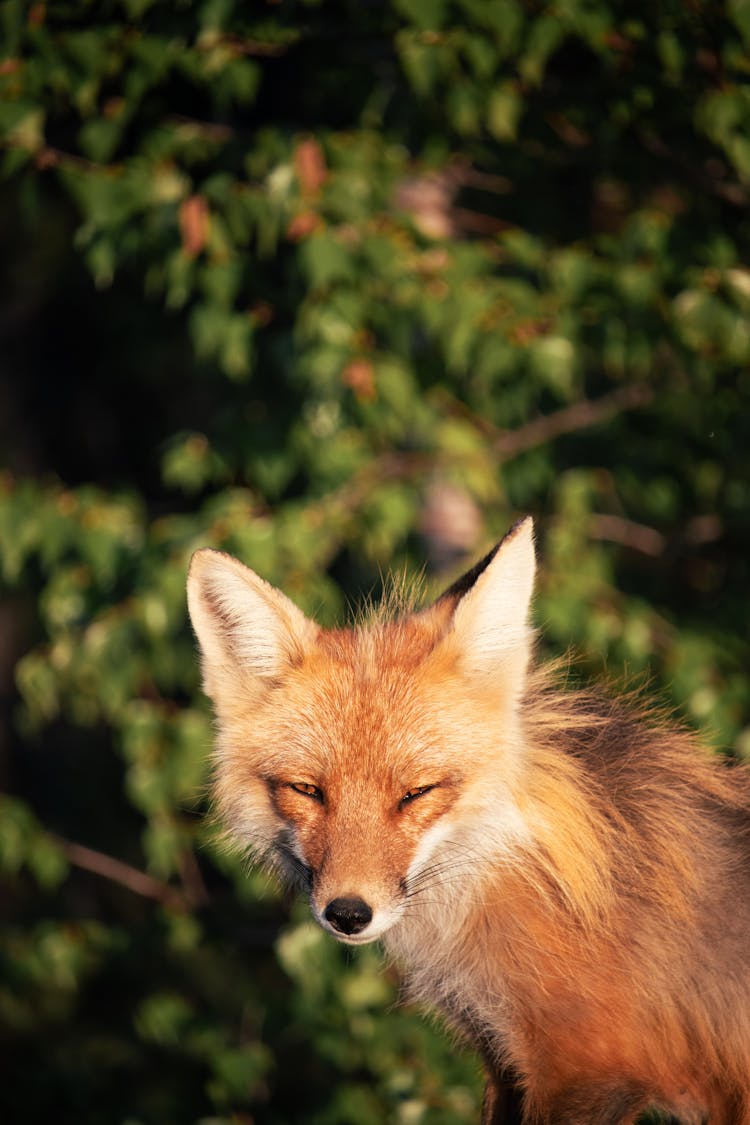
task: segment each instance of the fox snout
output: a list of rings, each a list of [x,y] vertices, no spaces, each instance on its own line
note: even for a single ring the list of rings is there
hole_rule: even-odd
[[[338,892],[319,885],[311,891],[310,901],[314,917],[323,928],[340,941],[349,944],[365,944],[379,939],[401,918],[404,904],[398,896],[390,895],[382,896],[375,886],[371,888],[372,892],[365,897],[355,891]]]
[[[372,920],[373,913],[369,905],[362,899],[355,897],[339,897],[330,901],[323,912],[325,920],[338,932],[347,936],[358,934],[365,930]]]

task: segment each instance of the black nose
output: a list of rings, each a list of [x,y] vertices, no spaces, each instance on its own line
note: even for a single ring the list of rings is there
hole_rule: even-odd
[[[358,933],[365,929],[372,919],[372,912],[368,904],[359,898],[351,897],[339,897],[328,903],[323,915],[333,928],[344,934],[350,935]]]

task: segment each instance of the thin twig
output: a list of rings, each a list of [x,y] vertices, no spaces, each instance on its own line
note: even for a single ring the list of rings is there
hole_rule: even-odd
[[[667,537],[653,528],[613,514],[597,514],[590,517],[588,531],[592,538],[614,542],[653,557],[663,554],[667,545]]]
[[[183,910],[189,909],[189,904],[184,894],[170,885],[114,857],[71,841],[54,836],[55,842],[72,865],[96,874],[116,883],[141,896],[155,900],[165,905]]]
[[[637,137],[647,151],[661,159],[671,162],[681,175],[688,179],[704,192],[711,192],[734,207],[746,208],[749,201],[748,193],[742,185],[735,181],[722,180],[693,161],[686,160],[682,154],[664,142],[663,138],[650,130],[640,130]],[[712,163],[722,167],[720,161],[713,161]]]
[[[193,850],[187,846],[181,853],[179,863],[179,872],[184,894],[187,902],[194,908],[206,905],[210,899],[200,868]]]

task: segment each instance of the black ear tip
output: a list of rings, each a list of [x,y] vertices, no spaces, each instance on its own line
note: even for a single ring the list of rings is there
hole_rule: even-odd
[[[501,542],[500,547],[514,539],[518,536],[525,535],[529,537],[531,544],[532,550],[536,555],[535,534],[535,525],[532,515],[526,515],[515,522],[509,530],[504,538]]]
[[[498,546],[502,546],[502,544],[506,543],[512,539],[520,532],[526,529],[533,535],[534,529],[534,524],[533,517],[528,514],[519,518],[510,528]]]
[[[469,570],[461,576],[442,593],[439,600],[450,599],[460,599],[472,588],[481,574],[493,560],[500,548],[502,543],[498,543],[478,562]]]
[[[501,541],[494,546],[483,558],[445,590],[438,600],[451,599],[457,600],[464,596],[474,585],[479,577],[490,564],[501,549],[524,529],[528,529],[533,535],[533,520],[530,514],[522,517],[513,524]]]

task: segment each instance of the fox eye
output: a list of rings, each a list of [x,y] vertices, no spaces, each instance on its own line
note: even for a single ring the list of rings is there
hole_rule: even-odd
[[[402,808],[411,803],[418,798],[436,788],[436,785],[425,785],[411,788],[399,801],[399,807]]]
[[[319,802],[323,804],[323,793],[321,789],[313,784],[301,782],[289,782],[288,787],[297,793]]]

